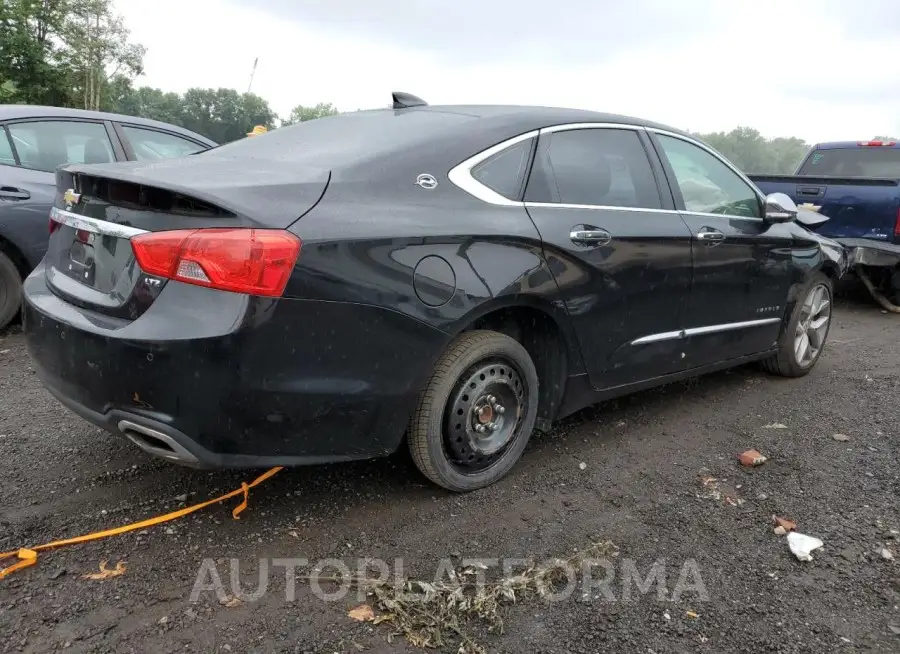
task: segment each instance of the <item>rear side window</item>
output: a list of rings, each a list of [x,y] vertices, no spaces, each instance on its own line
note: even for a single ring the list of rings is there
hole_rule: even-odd
[[[478,181],[505,198],[512,200],[518,200],[522,189],[527,171],[527,167],[534,139],[527,139],[496,154],[482,162],[472,169],[471,175]]]
[[[526,201],[581,205],[661,209],[659,191],[647,155],[638,135],[634,130],[606,128],[591,128],[554,132],[541,139],[526,194]]]
[[[856,177],[874,177],[900,179],[900,148],[880,146],[844,149],[825,149],[813,151],[801,166],[798,174],[814,176]]]
[[[18,154],[22,166],[50,172],[54,171],[58,166],[73,163],[106,163],[115,161],[112,146],[104,125],[99,123],[57,120],[59,121],[34,121],[12,124],[8,126],[12,144]]]
[[[0,125],[0,165],[15,165],[15,159],[9,139],[6,130]]]
[[[142,161],[166,159],[188,155],[208,148],[190,140],[168,133],[126,125],[121,125],[122,129],[131,145],[136,159]]]

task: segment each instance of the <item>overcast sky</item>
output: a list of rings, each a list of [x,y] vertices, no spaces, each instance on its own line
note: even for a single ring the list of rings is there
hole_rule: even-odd
[[[260,59],[251,90],[267,99],[276,112],[285,116],[294,105],[333,102],[341,111],[385,106],[393,89],[415,93],[431,103],[501,103],[563,106],[629,114],[696,131],[728,130],[738,125],[753,126],[767,136],[799,136],[810,141],[869,138],[877,134],[900,136],[900,0],[375,0],[116,0],[135,40],[147,46],[146,73],[137,83],[180,92],[192,86],[234,88],[246,92],[254,57]]]

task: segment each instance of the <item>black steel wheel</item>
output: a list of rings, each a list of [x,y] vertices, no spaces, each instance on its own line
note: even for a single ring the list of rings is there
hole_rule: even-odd
[[[533,430],[537,412],[538,380],[533,362],[522,345],[506,335],[490,331],[465,332],[454,341],[438,362],[430,380],[421,394],[408,431],[410,449],[418,468],[432,481],[452,491],[469,491],[492,484],[505,475],[521,456]]]

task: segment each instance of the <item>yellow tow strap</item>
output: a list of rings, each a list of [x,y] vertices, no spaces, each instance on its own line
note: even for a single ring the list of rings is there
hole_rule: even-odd
[[[244,500],[232,510],[233,519],[239,519],[239,514],[247,507],[249,498],[249,489],[258,485],[270,478],[284,468],[274,467],[258,477],[249,484],[242,482],[241,487],[213,499],[159,516],[115,528],[67,539],[60,540],[28,548],[22,548],[15,551],[0,553],[0,561],[14,557],[19,558],[18,562],[0,570],[0,580],[16,571],[37,564],[38,552],[56,548],[105,538],[149,527],[177,519],[195,512],[214,504],[242,495]]]

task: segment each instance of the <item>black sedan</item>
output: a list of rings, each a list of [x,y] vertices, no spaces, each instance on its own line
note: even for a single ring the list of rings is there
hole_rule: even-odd
[[[500,480],[520,458],[533,430],[606,398],[747,362],[760,361],[773,373],[795,377],[808,374],[822,354],[830,324],[832,284],[847,268],[842,248],[804,228],[789,198],[764,196],[732,164],[706,145],[677,130],[631,118],[576,110],[502,106],[429,106],[414,96],[395,94],[393,109],[358,112],[310,121],[187,157],[157,162],[64,167],[59,171],[48,254],[25,282],[25,328],[29,349],[45,385],[63,404],[95,425],[126,436],[147,452],[190,466],[255,467],[342,461],[388,455],[405,444],[428,479],[454,491],[472,490]]]

